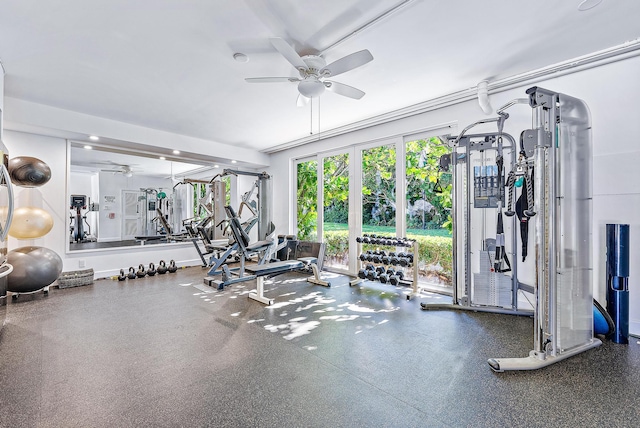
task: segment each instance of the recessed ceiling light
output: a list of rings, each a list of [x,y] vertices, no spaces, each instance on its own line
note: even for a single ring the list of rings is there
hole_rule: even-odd
[[[214,168],[219,168],[219,165],[216,164],[215,166],[214,164]]]
[[[584,0],[579,4],[578,9],[580,11],[585,11],[593,8],[599,5],[602,1],[603,0]]]
[[[180,154],[180,151],[178,150],[173,150],[173,154],[178,155]]]
[[[99,139],[99,137],[94,135],[90,135],[92,136],[89,136],[89,139],[93,141],[98,141]]]
[[[91,150],[93,147],[89,145],[85,145],[84,148],[84,149]]]
[[[232,160],[232,161],[230,162],[234,164],[238,162],[236,160]]]
[[[163,156],[160,156],[159,159],[161,160],[165,160],[167,159]]]
[[[245,54],[241,53],[234,53],[233,58],[237,61],[243,63],[245,63],[249,61],[249,57]]]

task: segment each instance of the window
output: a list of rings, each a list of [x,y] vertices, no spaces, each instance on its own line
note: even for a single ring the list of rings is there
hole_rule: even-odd
[[[362,228],[364,233],[382,233],[395,235],[396,215],[396,146],[391,144],[362,150]]]
[[[451,204],[451,174],[439,170],[439,158],[451,152],[450,148],[438,137],[405,142],[406,205],[406,234],[408,238],[416,239],[419,245],[419,256],[413,267],[418,267],[418,276],[420,285],[451,286],[452,265]]]
[[[349,153],[342,153],[336,155],[323,157],[323,240],[326,244],[325,261],[325,266],[345,270],[349,270]]]
[[[299,240],[316,241],[317,237],[317,212],[318,190],[317,186],[318,180],[318,174],[317,169],[318,163],[316,160],[300,161],[296,166],[297,190],[296,194],[297,200],[297,235]]]

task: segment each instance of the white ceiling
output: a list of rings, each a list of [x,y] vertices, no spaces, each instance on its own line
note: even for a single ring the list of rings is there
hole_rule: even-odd
[[[149,155],[139,152],[132,154],[131,152],[97,146],[92,146],[92,149],[85,149],[85,145],[72,142],[70,150],[71,171],[88,173],[109,172],[116,174],[122,173],[125,167],[129,169],[133,175],[180,179],[187,178],[199,178],[200,174],[205,173],[209,178],[216,174],[221,173],[224,167],[205,162],[199,164],[184,162],[179,155],[162,159],[157,156]]]
[[[1,0],[0,5],[0,57],[6,70],[5,95],[74,111],[237,146],[262,150],[309,136],[311,128],[311,107],[296,108],[297,88],[292,84],[247,84],[245,77],[280,76],[297,77],[297,72],[267,41],[272,37],[283,37],[301,54],[322,52],[328,63],[360,49],[369,49],[375,60],[334,79],[367,92],[360,101],[325,92],[320,99],[320,129],[324,131],[476,86],[482,80],[494,81],[624,43],[640,37],[640,1],[630,0],[605,0],[598,7],[584,12],[577,11],[582,0],[408,0],[163,0],[66,0],[62,2],[35,0]],[[333,47],[325,49],[401,3],[401,8]],[[242,52],[251,58],[246,64],[233,60],[233,53]],[[318,105],[314,103],[314,130],[316,134]]]

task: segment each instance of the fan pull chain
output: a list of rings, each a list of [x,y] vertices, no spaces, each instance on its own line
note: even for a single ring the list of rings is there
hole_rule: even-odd
[[[310,102],[310,135],[313,135],[313,100],[311,97]]]

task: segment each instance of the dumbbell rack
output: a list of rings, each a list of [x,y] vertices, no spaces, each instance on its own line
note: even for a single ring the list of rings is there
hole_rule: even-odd
[[[397,247],[410,248],[413,256],[413,261],[406,266],[399,266],[388,263],[368,261],[363,261],[359,256],[358,261],[358,270],[362,270],[368,264],[374,265],[374,267],[382,266],[386,268],[391,267],[395,268],[399,267],[402,269],[414,267],[412,277],[400,279],[398,285],[408,286],[412,287],[411,293],[407,295],[407,301],[418,295],[420,290],[418,284],[418,269],[417,265],[419,254],[419,246],[417,241],[413,240],[398,238],[388,238],[388,240],[396,241],[396,243],[387,244],[385,243],[377,243],[373,244],[367,243],[357,242],[357,253],[362,256],[363,252],[363,245],[374,245],[380,247]],[[350,281],[350,286],[354,286],[363,282],[367,279],[358,277]],[[410,243],[410,246],[402,245],[398,245],[398,242],[403,243]]]

